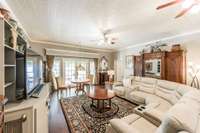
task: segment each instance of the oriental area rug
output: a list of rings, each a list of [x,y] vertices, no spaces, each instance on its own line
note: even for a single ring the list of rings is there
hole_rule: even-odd
[[[80,96],[78,96],[62,99],[60,100],[61,106],[71,133],[105,133],[106,131],[106,125],[109,124],[109,120],[113,119],[114,118],[121,118],[133,113],[134,113],[134,108],[137,106],[132,103],[118,97],[114,97],[112,100],[112,104],[111,109],[105,112],[98,112],[91,108],[91,99],[84,95]]]

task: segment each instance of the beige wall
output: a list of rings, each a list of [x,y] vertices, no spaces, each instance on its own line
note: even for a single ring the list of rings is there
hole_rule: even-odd
[[[104,56],[108,59],[109,65],[109,69],[113,69],[114,68],[113,63],[114,65],[113,61],[114,62],[113,58],[113,54],[110,52],[98,51],[85,49],[77,47],[75,49],[75,47],[59,46],[54,45],[50,44],[33,43],[32,43],[30,43],[31,49],[41,55],[45,60],[44,53],[44,49],[46,48],[50,49],[65,50],[79,51],[83,52],[87,52],[98,53],[100,56],[100,58]]]
[[[116,80],[122,80],[124,76],[125,77],[133,74],[133,70],[131,69],[127,69],[125,66],[125,57],[128,55],[138,55],[142,48],[145,48],[143,47],[135,47],[137,48],[133,48],[120,51],[115,53],[114,56],[114,66],[116,73]],[[188,62],[192,62],[197,65],[200,65],[200,40],[196,39],[191,40],[191,39],[187,41],[183,40],[185,41],[175,42],[182,44],[182,46],[186,51],[186,63],[188,69]],[[191,81],[191,77],[188,72],[187,75],[187,82],[189,85]]]

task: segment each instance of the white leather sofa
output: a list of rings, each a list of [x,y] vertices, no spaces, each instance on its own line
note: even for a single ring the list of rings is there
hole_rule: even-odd
[[[111,133],[200,133],[200,91],[198,90],[193,89],[193,90],[188,91],[185,93],[183,95],[169,110],[164,113],[164,115],[161,120],[161,125],[157,126],[151,123],[151,122],[140,116],[135,114],[132,114],[128,116],[121,119],[112,119],[107,127],[106,133]]]
[[[150,108],[155,108],[161,112],[165,112],[169,110],[187,91],[195,89],[192,87],[177,83],[163,80],[153,79],[155,78],[137,77],[132,76],[129,78],[127,78],[123,80],[123,86],[119,84],[117,86],[113,85],[113,89],[118,96],[126,99],[139,105],[143,104]]]

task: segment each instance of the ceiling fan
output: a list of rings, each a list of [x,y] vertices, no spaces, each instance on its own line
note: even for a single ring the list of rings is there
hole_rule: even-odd
[[[174,17],[177,18],[181,17],[187,13],[191,11],[196,12],[198,12],[200,9],[200,0],[174,0],[172,1],[171,1],[167,3],[161,5],[156,8],[158,10],[174,5],[178,4],[182,4],[183,9]]]
[[[102,37],[104,38],[97,40],[91,40],[97,42],[98,45],[112,45],[116,44],[116,43],[118,39],[113,37],[109,37],[108,34],[112,31],[110,30],[106,30],[102,32]]]

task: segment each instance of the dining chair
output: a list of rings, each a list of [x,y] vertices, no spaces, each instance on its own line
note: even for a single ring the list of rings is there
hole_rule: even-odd
[[[90,75],[92,74],[88,75],[87,79],[91,80],[90,81],[90,82],[84,84],[85,86],[90,87],[93,85],[94,85],[94,75]]]
[[[70,87],[67,85],[65,85],[61,77],[55,77],[56,82],[57,86],[57,94],[59,98],[59,99],[63,97],[63,91],[65,91]]]

